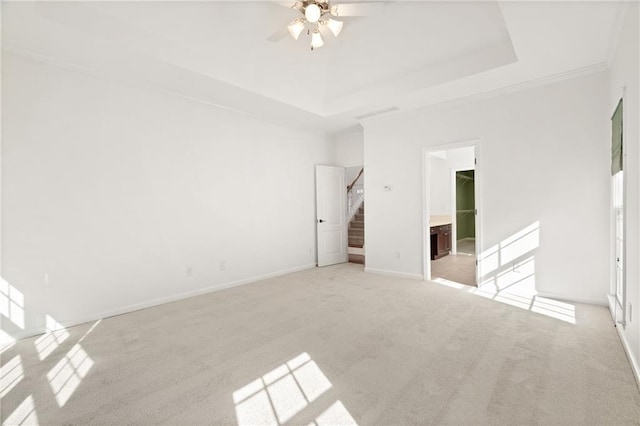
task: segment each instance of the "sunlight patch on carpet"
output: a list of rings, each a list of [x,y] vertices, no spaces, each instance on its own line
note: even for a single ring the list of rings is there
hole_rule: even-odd
[[[54,318],[49,315],[46,315],[46,333],[34,341],[38,355],[41,361],[45,359],[62,343],[69,337],[69,334],[65,327],[58,323]]]
[[[39,424],[33,398],[30,394],[3,422],[3,426],[12,426],[21,425],[38,426]]]
[[[77,343],[54,367],[47,375],[50,384],[59,407],[63,407],[75,391],[83,379],[88,373],[94,363],[81,346]]]
[[[21,356],[17,355],[0,368],[0,398],[1,398],[8,394],[24,377]]]
[[[265,374],[234,392],[233,397],[238,425],[280,425],[291,420],[333,387],[331,383],[308,353],[302,353]],[[335,419],[344,419],[347,424],[356,424],[342,403],[337,401],[320,415],[313,424],[319,425],[332,424],[344,424],[332,422]]]

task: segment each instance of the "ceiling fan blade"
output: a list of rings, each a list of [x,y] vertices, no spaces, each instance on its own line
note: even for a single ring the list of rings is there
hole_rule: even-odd
[[[270,0],[271,3],[284,7],[289,8],[296,2],[294,1],[286,1],[274,0]]]
[[[337,17],[364,16],[368,16],[376,13],[382,10],[384,3],[380,2],[361,2],[357,3],[352,3],[332,4],[332,6],[337,7]]]
[[[304,11],[304,9],[301,1],[293,0],[286,1],[276,0],[270,0],[270,2],[276,5],[281,6],[285,8],[294,10],[302,12]]]
[[[287,27],[285,27],[277,31],[270,36],[269,36],[267,40],[271,42],[278,42],[284,38],[289,34]]]

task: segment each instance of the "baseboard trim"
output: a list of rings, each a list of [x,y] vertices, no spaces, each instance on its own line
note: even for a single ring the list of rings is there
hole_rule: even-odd
[[[582,298],[577,298],[558,293],[546,292],[538,292],[537,296],[564,301],[576,303],[595,305],[606,307],[608,307],[607,298],[600,299]]]
[[[414,274],[394,271],[365,267],[364,271],[370,273],[394,277],[406,278],[422,280],[423,276],[420,274]]]
[[[101,312],[101,313],[87,317],[70,319],[69,318],[58,322],[66,328],[82,324],[128,313],[198,296],[218,291],[252,283],[293,273],[315,268],[316,264],[314,263],[281,270],[230,282],[218,284],[190,291],[184,292],[122,307]],[[36,329],[26,330],[13,337],[18,340],[42,334],[46,331],[43,327]]]
[[[629,361],[637,385],[640,391],[640,365],[638,361],[632,352],[629,344],[627,339],[621,326],[617,325],[616,328],[617,331],[626,355]]]

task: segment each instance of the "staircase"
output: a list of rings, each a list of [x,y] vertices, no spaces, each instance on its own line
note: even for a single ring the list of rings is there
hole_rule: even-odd
[[[349,257],[349,262],[363,264],[365,259],[363,247],[364,247],[364,204],[363,202],[349,224],[348,235]]]

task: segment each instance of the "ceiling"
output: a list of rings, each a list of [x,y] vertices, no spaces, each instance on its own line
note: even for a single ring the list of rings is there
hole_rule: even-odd
[[[276,44],[266,39],[299,15],[296,11],[267,0],[263,1],[84,2],[2,3],[3,50],[111,79],[128,82],[234,110],[280,125],[328,134],[357,125],[357,118],[395,109],[406,110],[536,84],[578,73],[603,69],[614,38],[622,8],[618,2],[379,1],[367,17],[347,18],[340,37],[325,36],[325,47],[311,51],[304,33],[297,42],[288,36]]]

